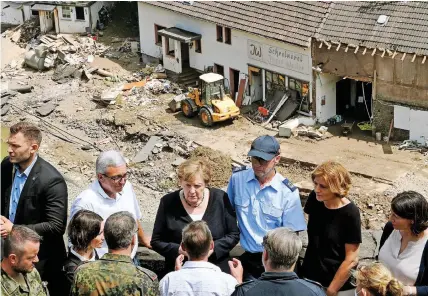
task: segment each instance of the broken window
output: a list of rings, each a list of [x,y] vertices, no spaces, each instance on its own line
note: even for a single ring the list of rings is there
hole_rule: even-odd
[[[214,72],[219,74],[223,76],[224,78],[224,67],[220,65],[216,64],[214,64]]]
[[[217,36],[217,41],[219,42],[223,42],[223,27],[218,25],[216,26]]]
[[[63,6],[62,9],[62,18],[71,19],[71,7],[67,6]]]
[[[76,15],[76,20],[85,20],[84,7],[75,7]]]
[[[175,44],[174,40],[169,38],[165,37],[165,39],[166,55],[167,55],[171,57],[175,57]]]
[[[225,43],[227,44],[231,44],[231,30],[230,28],[226,28],[225,26],[224,30],[225,28]]]
[[[35,10],[32,10],[32,15],[35,16],[39,16],[39,11]]]
[[[201,46],[201,40],[199,39],[200,40],[195,40],[195,52],[200,53],[202,53]]]
[[[164,29],[165,29],[165,27],[154,24],[156,25],[154,25],[155,29],[155,44],[161,46],[162,44],[162,36],[158,34],[158,32]]]

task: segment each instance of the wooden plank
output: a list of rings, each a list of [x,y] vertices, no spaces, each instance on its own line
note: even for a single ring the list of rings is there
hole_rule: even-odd
[[[242,103],[245,92],[246,79],[241,79],[239,84],[237,100],[236,99],[236,104],[239,109],[242,105]]]
[[[392,118],[390,125],[388,136],[387,144],[388,142],[389,144],[389,142],[391,135],[393,125],[394,119]]]

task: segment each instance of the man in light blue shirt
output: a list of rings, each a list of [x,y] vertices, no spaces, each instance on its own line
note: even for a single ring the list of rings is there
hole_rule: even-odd
[[[11,195],[9,213],[9,219],[13,224],[15,220],[16,211],[18,206],[20,196],[29,175],[34,165],[37,160],[37,154],[36,154],[32,162],[24,171],[25,172],[20,173],[20,168],[18,164],[14,164],[14,170],[15,174],[11,190]]]
[[[264,271],[261,258],[263,250],[262,241],[268,231],[280,227],[287,227],[297,232],[306,230],[306,224],[303,213],[298,189],[287,179],[276,172],[275,167],[280,159],[280,145],[274,137],[266,135],[255,139],[248,154],[251,158],[252,168],[244,168],[234,173],[230,180],[227,192],[231,202],[236,211],[240,233],[240,243],[245,252],[240,258],[245,271],[245,279],[258,278]]]

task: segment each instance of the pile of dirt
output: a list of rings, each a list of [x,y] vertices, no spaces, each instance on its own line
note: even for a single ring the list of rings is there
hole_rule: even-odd
[[[208,165],[211,169],[211,180],[210,185],[214,187],[221,188],[225,187],[227,185],[232,172],[232,160],[230,156],[222,153],[222,152],[212,149],[208,147],[198,147],[192,151],[190,155],[190,159],[195,158],[202,159],[207,162]]]

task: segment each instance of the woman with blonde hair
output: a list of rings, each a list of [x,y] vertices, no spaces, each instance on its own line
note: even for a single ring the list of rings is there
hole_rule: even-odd
[[[209,257],[209,261],[220,267],[222,271],[230,273],[228,265],[229,252],[235,247],[239,240],[239,230],[237,225],[236,214],[229,200],[227,193],[222,190],[210,187],[209,186],[211,175],[210,169],[203,160],[195,159],[191,159],[182,163],[178,169],[178,179],[181,189],[166,195],[161,199],[156,218],[151,243],[153,250],[165,257],[165,274],[174,270],[176,258],[180,255],[187,256],[186,252],[181,249],[180,244],[182,240],[182,231],[185,226],[193,221],[203,220],[208,224],[214,240],[214,253]]]
[[[354,274],[356,281],[356,290],[355,295],[360,296],[403,296],[403,285],[399,281],[394,278],[389,270],[383,265],[379,262],[374,262],[369,264],[360,266],[358,268]]]
[[[339,163],[332,161],[327,161],[316,168],[312,173],[312,179],[315,189],[310,194],[305,206],[304,210],[308,217],[308,246],[302,267],[301,276],[320,283],[325,287],[328,296],[337,295],[353,295],[355,287],[350,281],[349,275],[351,271],[358,263],[359,246],[362,240],[361,233],[361,221],[358,207],[347,198],[351,185],[351,178],[349,172]]]

